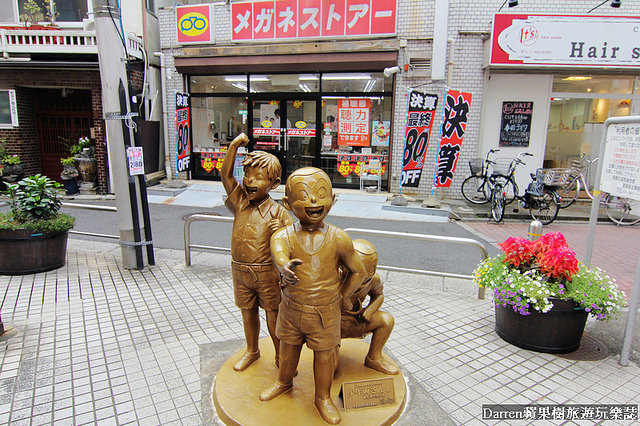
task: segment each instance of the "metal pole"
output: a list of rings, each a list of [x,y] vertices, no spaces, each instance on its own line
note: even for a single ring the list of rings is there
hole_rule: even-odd
[[[110,160],[110,173],[114,183],[113,189],[116,197],[117,219],[120,237],[123,266],[130,269],[143,267],[144,259],[136,259],[136,248],[140,238],[135,238],[135,234],[140,235],[141,231],[138,225],[134,227],[134,219],[131,212],[134,204],[137,208],[137,199],[135,195],[130,198],[128,188],[128,173],[123,134],[123,120],[117,116],[122,115],[118,89],[118,83],[127,81],[125,66],[126,60],[124,42],[126,35],[120,35],[119,13],[113,0],[93,0],[94,17],[101,79],[102,97],[102,107],[105,119],[105,126]],[[124,131],[130,131],[125,126]],[[128,100],[128,93],[124,96]],[[135,221],[140,222],[138,217]]]
[[[140,191],[140,196],[143,224],[146,245],[147,257],[149,265],[155,265],[155,257],[153,247],[153,241],[147,193],[147,182],[144,174],[137,175],[138,187]],[[133,113],[137,113],[138,117],[133,117],[133,121],[136,125],[134,131],[133,146],[141,146],[140,137],[140,128],[141,118],[139,114],[139,107],[137,101],[131,103],[131,109]],[[133,88],[130,82],[129,87],[129,93],[133,93]],[[144,93],[144,86],[143,88],[143,95]]]
[[[138,206],[138,196],[134,177],[129,175],[127,169],[127,174],[129,189],[130,206],[133,223],[134,248],[136,261],[136,269],[143,269],[144,264],[141,244],[140,220]],[[124,85],[121,79],[118,88],[120,104],[120,110],[123,115],[128,113],[128,103]],[[131,146],[130,130],[126,126],[122,126],[124,145],[125,149]]]
[[[536,220],[533,220],[530,224],[528,230],[528,240],[530,241],[534,241],[543,235],[543,225],[540,221]]]
[[[607,139],[607,133],[610,125],[615,124],[640,124],[640,116],[628,116],[626,117],[613,117],[606,120],[604,124],[600,150],[600,154],[594,190],[598,191],[596,196],[592,202],[589,230],[585,255],[585,264],[590,266],[595,236],[596,222],[602,196],[599,192],[604,164],[604,157]],[[633,339],[633,332],[640,300],[640,260],[639,258],[636,270],[627,319],[619,364],[627,367]]]
[[[629,310],[626,323],[622,349],[619,364],[623,366],[628,366],[629,362],[629,358],[631,350],[634,332],[635,320],[637,316],[638,306],[640,302],[640,259],[639,257],[635,273],[634,283],[632,289],[631,299],[629,305]]]

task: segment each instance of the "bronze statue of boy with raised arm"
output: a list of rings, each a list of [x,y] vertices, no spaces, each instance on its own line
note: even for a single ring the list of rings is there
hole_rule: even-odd
[[[292,223],[291,217],[286,210],[269,196],[269,191],[277,187],[281,180],[282,168],[277,158],[271,154],[261,151],[249,152],[243,162],[244,176],[241,186],[232,175],[238,147],[247,145],[249,140],[243,132],[231,142],[221,169],[222,182],[228,196],[225,203],[227,207],[235,217],[233,225],[231,246],[233,283],[235,303],[241,309],[245,336],[247,344],[246,351],[233,367],[234,371],[243,371],[260,357],[259,342],[260,321],[258,310],[259,305],[266,311],[267,327],[275,348],[276,358],[274,362],[279,363],[279,342],[275,332],[279,304],[281,299],[280,290],[280,274],[273,264],[270,247],[270,240],[273,233],[280,228]]]
[[[330,396],[331,384],[333,379],[334,351],[340,340],[341,309],[352,311],[351,295],[366,277],[365,267],[355,252],[351,239],[346,232],[324,221],[335,200],[330,179],[323,170],[308,167],[295,170],[286,182],[283,204],[300,220],[276,232],[271,239],[271,251],[275,264],[282,274],[282,296],[276,328],[276,333],[280,341],[280,366],[279,377],[273,385],[261,393],[260,400],[268,401],[292,389],[293,381],[303,343],[314,352],[315,405],[322,418],[328,423],[337,425],[342,419]],[[349,272],[348,278],[343,282],[340,275],[340,267]]]

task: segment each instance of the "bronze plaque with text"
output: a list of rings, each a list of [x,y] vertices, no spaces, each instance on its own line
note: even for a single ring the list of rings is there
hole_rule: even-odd
[[[386,378],[382,379],[351,382],[345,382],[342,386],[342,392],[345,410],[381,406],[395,404],[395,395],[394,382],[392,378]]]

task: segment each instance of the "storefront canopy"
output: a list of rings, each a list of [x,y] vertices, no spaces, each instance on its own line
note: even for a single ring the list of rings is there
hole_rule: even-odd
[[[343,72],[358,71],[381,70],[388,67],[397,65],[397,51],[386,51],[384,52],[354,52],[336,53],[261,55],[195,57],[175,57],[175,67],[182,74],[234,74],[248,72],[272,73],[283,72],[290,72],[294,69],[298,72]]]

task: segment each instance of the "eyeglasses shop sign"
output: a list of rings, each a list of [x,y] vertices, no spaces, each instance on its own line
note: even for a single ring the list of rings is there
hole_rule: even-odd
[[[630,17],[624,18],[599,16],[529,15],[495,14],[492,35],[491,65],[530,65],[613,66],[640,66],[640,17]]]

